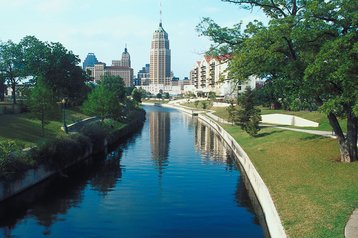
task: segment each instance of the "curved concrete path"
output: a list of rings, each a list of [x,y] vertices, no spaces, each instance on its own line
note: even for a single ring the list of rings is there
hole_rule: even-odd
[[[345,228],[345,237],[348,238],[357,238],[358,236],[358,209],[355,209],[355,210],[352,215],[351,215],[349,220]]]

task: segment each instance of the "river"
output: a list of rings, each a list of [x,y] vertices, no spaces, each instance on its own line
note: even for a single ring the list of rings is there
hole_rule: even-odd
[[[245,181],[230,151],[220,138],[208,127],[192,117],[175,110],[158,107],[145,107],[147,114],[146,121],[141,129],[106,155],[103,155],[89,163],[79,165],[58,178],[52,179],[0,205],[0,237],[67,237],[210,237],[265,237],[266,230],[260,225],[252,203],[245,185]]]

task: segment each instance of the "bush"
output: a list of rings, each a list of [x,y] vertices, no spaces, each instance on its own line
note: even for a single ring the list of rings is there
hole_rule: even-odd
[[[96,151],[103,149],[103,144],[104,140],[108,134],[112,131],[112,129],[110,125],[106,125],[106,123],[102,122],[95,122],[97,123],[92,123],[83,127],[80,132],[80,133],[89,138],[94,147],[93,150]]]
[[[90,139],[80,134],[76,134],[68,137],[57,138],[47,142],[40,146],[37,150],[34,156],[38,163],[43,163],[52,169],[60,170],[65,168],[76,160],[80,157],[84,155],[87,150],[91,145]]]
[[[0,142],[0,179],[10,180],[20,177],[23,172],[30,168],[35,167],[36,163],[27,153],[23,151],[24,146],[15,141],[8,140]]]

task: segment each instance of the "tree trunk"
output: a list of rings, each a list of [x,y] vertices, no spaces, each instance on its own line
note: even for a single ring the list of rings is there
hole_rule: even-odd
[[[351,160],[350,162],[356,161],[358,160],[357,155],[357,134],[358,124],[358,120],[354,113],[351,111],[349,111],[347,118],[347,139],[348,149]]]
[[[356,160],[357,160],[357,119],[352,112],[348,117],[348,121],[347,130],[348,128],[347,138],[344,134],[340,126],[336,116],[332,113],[329,113],[328,116],[329,121],[337,137],[338,142],[340,151],[341,161],[342,162],[352,162]]]
[[[16,86],[14,82],[11,86],[12,90],[13,104],[16,104]]]

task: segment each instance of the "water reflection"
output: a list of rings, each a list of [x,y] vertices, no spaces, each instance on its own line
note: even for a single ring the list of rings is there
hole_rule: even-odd
[[[102,155],[88,164],[79,165],[65,177],[46,182],[25,194],[0,205],[0,237],[55,237],[182,237],[263,237],[263,232],[253,211],[252,204],[257,204],[252,199],[252,189],[247,193],[247,182],[238,169],[231,151],[219,136],[203,124],[192,117],[165,109],[147,109],[147,120],[141,133],[128,140],[107,156]],[[158,184],[158,169],[161,175],[165,168],[165,176],[160,176]],[[167,165],[170,157],[170,166]]]
[[[112,191],[115,186],[117,181],[122,178],[122,170],[120,162],[120,159],[122,155],[122,149],[118,149],[114,151],[113,151],[107,155],[105,160],[103,164],[97,171],[95,175],[91,180],[91,186],[92,184],[94,190],[101,192],[101,194],[102,194],[104,198],[108,193],[108,192]]]
[[[221,137],[215,133],[212,129],[204,124],[200,121],[197,121],[195,129],[195,147],[197,151],[200,151],[203,159],[226,164],[226,169],[231,170],[236,169],[235,161],[230,149],[227,146]]]
[[[170,112],[149,112],[150,135],[150,139],[151,149],[152,158],[161,174],[163,169],[168,165],[168,159],[170,139]]]
[[[83,202],[84,196],[84,191],[90,183],[92,190],[97,191],[104,197],[113,189],[116,183],[122,176],[122,169],[120,164],[120,160],[122,155],[122,149],[117,149],[106,156],[100,155],[96,158],[82,163],[72,168],[62,175],[48,180],[21,194],[11,199],[0,204],[0,226],[4,237],[8,238],[12,237],[12,229],[16,227],[17,223],[24,219],[34,217],[36,221],[43,229],[42,234],[46,236],[51,236],[51,228],[53,224],[62,221],[70,208],[77,207]]]

